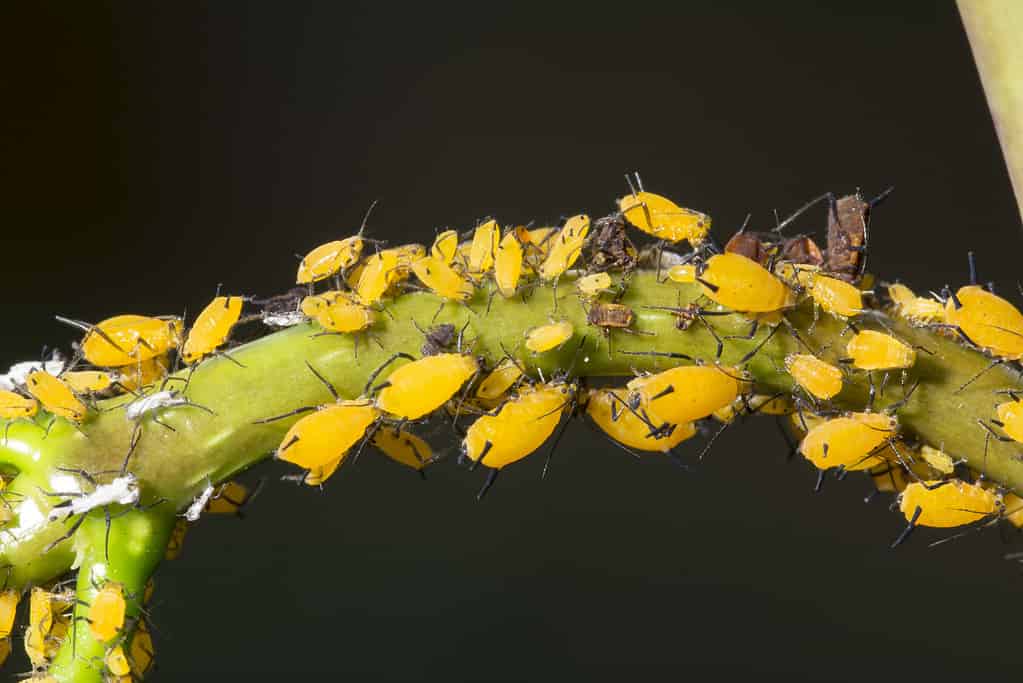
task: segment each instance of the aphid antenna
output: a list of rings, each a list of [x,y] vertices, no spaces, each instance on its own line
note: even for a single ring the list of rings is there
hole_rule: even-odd
[[[307,367],[314,375],[328,390],[336,402],[341,400],[340,396],[333,384],[320,373],[306,359],[305,364]]]
[[[55,319],[59,322],[66,324],[84,331],[87,333],[95,333],[119,351],[123,353],[128,353],[110,337],[107,333],[97,326],[81,321],[55,315]]]
[[[282,414],[275,416],[254,421],[252,424],[265,424],[297,415],[303,413],[319,409],[318,406],[304,406]]]
[[[556,433],[546,456],[541,474],[541,480],[545,480],[557,446],[566,430],[570,421],[566,419],[562,419],[561,424]],[[574,396],[572,400],[574,401]]]
[[[732,423],[726,422],[713,434],[697,458],[701,461],[707,455],[718,438]]]
[[[971,250],[967,252],[969,275],[969,281],[970,285],[976,285],[978,281],[976,264],[975,259],[975,253]]]
[[[784,220],[776,225],[772,232],[781,233],[783,229],[803,213],[823,200],[828,199],[832,205],[835,201],[833,193],[828,192],[812,199],[797,209]]]

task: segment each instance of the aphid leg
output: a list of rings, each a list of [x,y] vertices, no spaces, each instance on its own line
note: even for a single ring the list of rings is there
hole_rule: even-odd
[[[54,468],[59,471],[67,472],[77,474],[95,487],[99,484],[94,477],[84,469],[63,467],[58,466]]]
[[[333,384],[322,375],[307,361],[304,361],[307,367],[321,383],[323,383],[326,387],[335,401],[341,401],[340,396]]]
[[[397,359],[402,358],[412,361],[415,361],[414,357],[407,353],[400,352],[393,355],[385,361],[373,371],[369,377],[364,389],[364,393],[370,394],[384,387],[382,386],[375,387],[371,392],[371,387],[376,378],[385,367]]]
[[[781,326],[774,326],[771,330],[753,349],[742,357],[739,362],[740,365],[749,362],[775,334]]]
[[[825,474],[825,470],[818,470],[816,482],[814,486],[814,493],[818,493],[821,491],[824,480]]]
[[[63,535],[49,544],[44,548],[43,553],[47,553],[60,543],[73,537],[74,535],[83,523],[87,515],[82,513],[72,525],[68,532]]]
[[[545,480],[557,446],[568,426],[569,420],[563,419],[560,427],[557,432],[547,453],[541,475],[541,480]]]
[[[299,414],[317,409],[317,406],[305,406],[293,410],[286,413],[275,416],[254,421],[253,424],[263,424],[287,418]]]
[[[890,546],[891,550],[895,548],[905,541],[916,527],[916,523],[922,512],[922,508],[917,506],[913,514],[906,527],[892,543]]]
[[[983,369],[979,371],[952,393],[959,393],[986,373],[996,367],[1005,363],[1005,359],[995,359]]]

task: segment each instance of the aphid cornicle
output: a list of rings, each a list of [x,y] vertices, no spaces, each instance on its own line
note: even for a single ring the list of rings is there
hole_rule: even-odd
[[[914,366],[916,359],[916,350],[889,334],[870,330],[864,330],[857,333],[848,343],[846,349],[847,354],[855,368],[868,371],[879,370],[906,369]]]
[[[571,322],[566,320],[535,327],[527,331],[525,344],[526,348],[534,353],[540,353],[559,348],[572,338],[574,331]]]
[[[539,267],[538,274],[542,281],[551,282],[558,278],[576,262],[581,254],[590,226],[590,218],[584,214],[579,214],[568,218],[563,226],[553,237],[549,237],[550,244],[546,257]]]
[[[851,413],[827,420],[812,427],[800,443],[799,450],[817,469],[824,470],[840,467],[848,471],[868,469],[884,463],[878,452],[886,443],[890,443],[897,433],[897,421],[891,416],[881,413]]]
[[[623,389],[594,389],[589,392],[586,408],[586,413],[596,425],[615,441],[631,449],[655,452],[668,452],[687,439],[695,435],[696,428],[694,423],[672,424],[661,420],[655,415],[642,409],[635,411],[626,406],[627,391]]]
[[[957,329],[972,343],[984,351],[1004,360],[1018,360],[1023,358],[1023,314],[1008,301],[976,285],[967,285],[948,297],[945,303],[945,320],[947,324]]]
[[[796,383],[814,397],[823,400],[829,400],[841,391],[843,384],[842,373],[840,369],[809,354],[790,354],[785,359],[785,367]]]
[[[639,192],[634,191],[618,200],[619,209],[629,223],[640,230],[660,239],[674,243],[685,240],[694,247],[701,244],[711,229],[711,218],[704,214],[678,205],[665,197],[649,192],[644,191],[640,182]]]
[[[67,385],[58,378],[41,370],[30,373],[26,381],[26,389],[46,410],[55,415],[76,424],[81,423],[87,415],[87,407],[71,390]]]
[[[656,374],[637,377],[627,383],[627,403],[634,410],[645,410],[672,424],[683,424],[693,422],[707,417],[717,410],[732,403],[744,391],[745,385],[738,369],[696,365],[698,366],[679,366]]]
[[[510,230],[501,240],[497,248],[494,265],[494,280],[501,295],[507,298],[516,294],[523,267],[523,247],[515,230]]]
[[[90,325],[58,317],[57,319],[87,331],[81,345],[82,354],[89,363],[99,367],[119,367],[136,364],[156,357],[178,347],[181,339],[183,324],[180,318],[158,318],[135,315],[120,315],[105,320],[95,325]]]
[[[783,310],[796,304],[796,294],[777,277],[754,261],[738,254],[715,254],[699,267],[689,264],[674,266],[667,271],[673,281],[684,283],[698,282],[702,287],[704,295],[721,305],[739,312],[765,313]]]
[[[181,352],[182,358],[186,364],[193,364],[216,352],[227,340],[232,329],[241,316],[244,298],[235,296],[229,297],[217,296],[200,312],[188,333]]]
[[[465,302],[471,299],[475,291],[472,281],[468,278],[463,276],[444,261],[431,256],[427,256],[416,260],[412,264],[412,268],[418,279],[436,295],[442,298],[454,301]]]
[[[376,393],[376,408],[401,419],[416,420],[436,410],[453,397],[479,370],[478,361],[473,356],[459,353],[442,353],[415,360],[407,355],[397,355],[388,361],[401,357],[412,361],[389,373],[383,383],[373,388]]]

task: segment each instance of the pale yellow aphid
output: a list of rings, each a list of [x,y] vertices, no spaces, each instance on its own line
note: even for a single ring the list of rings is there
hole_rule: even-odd
[[[115,676],[128,676],[131,672],[131,668],[122,646],[116,645],[108,650],[104,661],[110,673]]]
[[[619,209],[631,225],[657,238],[672,242],[687,241],[694,246],[699,245],[706,237],[711,227],[711,218],[704,214],[678,205],[664,197],[650,192],[640,191],[625,196],[618,200]]]
[[[458,233],[454,230],[447,230],[437,235],[430,250],[430,256],[447,264],[451,265],[455,258],[458,248]]]
[[[443,261],[432,256],[428,256],[413,261],[412,268],[419,280],[438,296],[452,301],[465,302],[471,299],[475,291],[472,280],[463,276],[452,267]]]
[[[611,276],[605,272],[601,272],[583,276],[576,280],[575,285],[576,290],[580,297],[585,300],[591,300],[597,297],[603,292],[607,291],[612,287],[613,283]]]
[[[906,369],[913,366],[916,360],[916,350],[891,335],[871,330],[864,330],[859,332],[848,342],[846,351],[853,364],[857,369],[870,371],[879,370]]]
[[[497,248],[494,266],[494,278],[500,294],[507,298],[514,296],[517,292],[518,284],[523,268],[523,246],[516,231],[512,229],[501,240]]]
[[[381,251],[368,257],[362,265],[355,289],[361,303],[368,306],[379,302],[393,286],[408,278],[413,261],[425,255],[425,249],[422,245],[412,244]]]
[[[467,260],[467,273],[474,281],[479,282],[487,272],[493,269],[500,238],[501,229],[496,220],[488,220],[475,229]]]
[[[945,309],[943,304],[936,300],[924,297],[918,297],[911,289],[904,285],[896,283],[888,286],[888,295],[892,301],[895,313],[912,323],[921,325],[942,322],[945,317]]]
[[[26,629],[25,638],[25,649],[35,669],[45,667],[47,661],[46,648],[46,640],[53,628],[54,621],[53,608],[53,594],[42,588],[34,587],[30,595],[29,623]]]
[[[549,238],[550,246],[546,257],[539,267],[538,272],[540,279],[549,282],[555,280],[573,265],[581,255],[584,243],[590,227],[590,218],[583,213],[569,218],[555,236]]]
[[[813,302],[827,313],[844,318],[852,317],[860,314],[863,310],[862,291],[854,285],[839,279],[817,274],[813,274],[809,279],[807,291]]]
[[[570,321],[564,320],[530,329],[526,334],[525,347],[535,353],[545,352],[560,347],[572,337],[574,332],[573,327]]]
[[[1012,400],[1000,404],[996,406],[996,413],[998,418],[997,423],[1008,436],[1015,441],[1019,442],[1023,442],[1023,402],[1020,401],[1018,396],[1014,392],[1011,396]]]
[[[16,614],[17,607],[21,597],[20,591],[11,589],[0,592],[0,639],[8,638],[11,634]]]
[[[394,427],[386,426],[376,431],[371,443],[388,457],[399,463],[420,471],[432,460],[432,450],[428,443],[420,437],[407,431],[400,431]]]
[[[843,384],[842,373],[840,369],[809,354],[790,354],[785,359],[785,367],[796,383],[814,397],[823,400],[829,400],[841,391]]]
[[[319,295],[305,297],[301,303],[301,309],[303,314],[316,320],[321,327],[328,331],[342,333],[354,333],[367,328],[373,324],[375,317],[372,309],[363,305],[356,296],[345,292],[331,291]]]
[[[75,424],[81,423],[85,419],[88,409],[82,402],[62,380],[40,369],[29,374],[26,379],[26,389],[46,410]]]
[[[953,458],[945,452],[925,444],[920,447],[919,456],[935,470],[942,474],[952,474],[955,469],[955,462]]]
[[[888,415],[877,413],[850,413],[844,416],[830,419],[813,426],[800,443],[799,450],[816,467],[822,471],[839,466],[849,471],[867,469],[882,464],[883,460],[877,453],[885,444],[892,441],[897,431],[897,421]]]
[[[118,380],[118,376],[109,372],[90,370],[81,371],[66,371],[60,377],[74,393],[85,395],[101,393],[110,389]]]
[[[902,493],[899,500],[900,510],[911,525],[941,528],[950,528],[974,523],[997,513],[1002,505],[1002,498],[997,492],[956,479],[910,483]]]
[[[70,321],[76,326],[84,325],[87,331],[81,345],[82,352],[86,360],[97,367],[118,367],[136,364],[164,354],[179,346],[184,322],[179,318],[168,319],[134,315],[118,315],[91,326]]]
[[[310,284],[330,277],[342,270],[349,268],[358,262],[363,248],[363,241],[360,235],[344,238],[346,239],[325,243],[311,250],[301,261],[297,273],[296,284]]]
[[[523,371],[517,363],[509,358],[505,358],[481,381],[476,391],[477,398],[492,400],[502,397],[523,375]]]
[[[168,374],[170,365],[167,355],[161,355],[142,362],[121,368],[117,380],[127,391],[137,391],[142,388],[156,384]]]
[[[6,390],[0,390],[0,419],[14,420],[20,418],[30,418],[37,414],[39,405],[37,401],[33,398],[23,396],[15,392]]]

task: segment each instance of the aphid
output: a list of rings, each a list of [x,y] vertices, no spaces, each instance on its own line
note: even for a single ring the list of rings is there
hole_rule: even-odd
[[[26,361],[13,364],[5,375],[0,375],[0,389],[12,391],[25,385],[28,375],[35,371],[41,370],[58,377],[64,371],[66,364],[62,358],[57,357],[54,359],[42,362],[38,361]]]
[[[587,313],[587,323],[606,329],[610,328],[621,329],[628,328],[635,319],[634,311],[626,305],[613,303],[598,303],[593,304]]]
[[[380,415],[373,402],[365,399],[343,400],[323,406],[300,419],[288,430],[275,454],[276,458],[294,464],[303,469],[312,470],[334,463],[335,468],[354,445],[363,439],[370,427],[379,419]]]
[[[73,423],[78,424],[84,420],[88,410],[86,406],[62,380],[46,372],[37,370],[29,374],[26,380],[26,390],[48,411]]]
[[[539,448],[553,433],[560,421],[563,413],[573,402],[576,390],[574,385],[562,383],[549,383],[519,394],[508,400],[494,413],[481,416],[468,429],[462,443],[462,453],[477,465],[484,465],[492,470],[477,497],[482,497],[493,483],[501,469],[524,458]]]
[[[1003,516],[1008,522],[1017,528],[1023,528],[1023,498],[1011,492],[1006,492],[1003,497],[1003,503],[1004,509]]]
[[[620,213],[594,220],[594,234],[590,241],[592,250],[588,266],[589,270],[601,272],[614,269],[629,273],[638,266],[638,252],[636,248],[628,237],[624,220]]]
[[[208,484],[193,500],[183,515],[186,520],[190,522],[194,522],[198,520],[203,512],[206,508],[214,493],[215,488],[212,484]]]
[[[424,336],[425,341],[420,348],[421,354],[425,356],[435,355],[443,352],[452,347],[456,340],[456,329],[454,325],[449,323],[445,323],[433,326],[424,331],[418,325],[413,319],[413,324],[417,327]]]
[[[814,397],[823,400],[829,400],[841,391],[843,383],[842,373],[840,369],[809,354],[790,354],[785,359],[785,367],[796,383]]]
[[[192,402],[176,390],[162,390],[140,397],[125,406],[125,416],[130,421],[138,421],[147,416],[152,416],[153,421],[165,427],[170,428],[156,416],[157,411],[180,406],[188,406],[200,409],[212,415],[215,413],[208,408]]]
[[[949,475],[954,473],[956,463],[952,457],[943,451],[925,444],[920,447],[919,454],[922,459],[936,471],[944,475]]]
[[[854,367],[866,371],[879,370],[905,369],[912,367],[916,360],[916,350],[889,334],[870,330],[864,330],[857,333],[847,344],[846,351]]]
[[[639,192],[630,186],[633,192],[618,200],[619,210],[631,225],[659,239],[674,243],[685,240],[692,246],[698,246],[706,237],[711,227],[711,218],[703,213],[682,207],[662,196],[644,191],[638,173],[636,175]]]
[[[725,423],[730,423],[740,414],[752,414],[757,413],[765,415],[782,416],[793,414],[795,410],[794,404],[788,395],[778,394],[774,395],[762,394],[754,394],[750,396],[740,396],[730,404],[713,412],[712,416],[719,421]]]
[[[124,625],[126,608],[127,606],[121,585],[111,581],[107,581],[94,596],[89,606],[87,618],[91,635],[100,642],[108,642],[119,634]]]
[[[557,234],[548,239],[551,243],[546,257],[539,267],[538,272],[539,276],[543,281],[550,282],[555,280],[567,270],[572,267],[581,254],[590,226],[590,218],[583,213],[569,218]]]
[[[132,673],[141,680],[154,664],[155,654],[154,643],[145,619],[138,621],[131,637],[128,653],[132,668]]]
[[[916,481],[909,483],[899,498],[899,508],[907,521],[907,527],[891,545],[895,547],[905,540],[916,526],[948,528],[971,524],[997,514],[1002,508],[1002,497],[995,491],[957,479],[933,481]]]
[[[567,320],[540,326],[527,331],[525,345],[527,349],[535,353],[540,353],[559,348],[572,338],[574,331],[571,322]]]
[[[682,442],[696,434],[696,428],[694,423],[674,424],[662,421],[654,415],[641,409],[636,412],[626,406],[626,391],[622,389],[594,389],[589,391],[586,412],[595,424],[615,441],[629,448],[643,451],[668,452]]]
[[[512,230],[503,237],[498,245],[494,265],[494,278],[499,292],[506,298],[514,296],[517,290],[523,267],[523,247],[516,231]]]
[[[945,319],[947,324],[955,328],[973,344],[984,351],[1004,360],[1017,360],[1023,358],[1023,314],[1010,302],[976,285],[968,285],[949,296],[945,303]]]
[[[583,300],[588,301],[595,299],[602,293],[610,289],[613,283],[609,274],[605,272],[601,272],[583,276],[576,280],[575,285],[576,291]]]
[[[188,527],[188,522],[182,518],[177,520],[171,532],[165,552],[165,559],[170,560],[174,560],[179,557],[183,548],[184,539],[187,533]]]
[[[737,254],[719,254],[711,257],[700,268],[689,264],[674,266],[669,270],[669,277],[674,281],[682,283],[699,282],[705,295],[718,304],[736,311],[747,312],[771,312],[783,310],[796,304],[795,293],[778,278],[754,261]]]
[[[54,621],[53,614],[52,594],[43,588],[35,587],[31,590],[30,599],[29,623],[25,633],[25,649],[34,668],[39,670],[47,665],[46,640],[52,630]]]
[[[940,302],[929,298],[916,296],[913,291],[904,285],[896,283],[887,286],[887,291],[896,313],[915,325],[924,325],[932,323],[938,323],[944,321],[945,313],[944,305]]]
[[[212,354],[226,342],[231,331],[240,318],[244,302],[242,297],[229,297],[217,296],[200,312],[188,334],[181,352],[182,358],[186,364],[193,364]]]
[[[38,402],[33,398],[23,396],[13,391],[5,390],[0,390],[0,419],[13,420],[21,418],[30,418],[36,415],[38,411]]]
[[[868,229],[871,210],[887,197],[894,188],[889,188],[870,201],[865,201],[860,193],[842,197],[834,201],[828,212],[826,270],[837,277],[850,282],[857,282],[863,274],[866,264],[866,247],[868,239]]]
[[[21,593],[17,590],[10,589],[0,592],[0,639],[8,638],[12,633],[17,607],[20,601]]]
[[[471,299],[476,291],[471,280],[461,275],[453,268],[442,260],[427,256],[412,262],[412,268],[417,277],[436,295],[442,298],[463,303]]]
[[[432,450],[426,441],[414,434],[391,427],[383,427],[375,432],[371,443],[383,453],[394,461],[412,468],[421,472],[432,459]]]
[[[212,514],[229,514],[242,515],[242,510],[258,493],[260,486],[251,492],[245,485],[234,481],[229,481],[218,488],[206,505],[205,512]]]
[[[876,452],[893,440],[897,431],[897,421],[891,416],[881,413],[850,413],[844,416],[829,419],[811,428],[799,445],[799,450],[819,471],[839,467],[847,471],[863,470],[878,466],[884,462]]]
[[[862,291],[855,286],[843,280],[811,272],[807,278],[806,291],[813,300],[815,305],[821,308],[827,313],[844,318],[852,317],[860,314],[863,310]]]
[[[736,369],[713,366],[679,366],[655,374],[636,377],[627,383],[628,390],[627,403],[634,410],[644,410],[661,418],[669,423],[681,425],[703,419],[723,407],[731,404],[742,393],[745,383]]]
[[[549,253],[555,236],[559,233],[556,227],[543,227],[541,228],[528,229],[519,233],[524,249],[524,257],[525,265],[532,271],[537,271]]]
[[[360,235],[356,235],[345,239],[328,242],[315,248],[302,258],[299,265],[296,277],[296,284],[311,284],[328,278],[343,270],[350,268],[359,261],[363,247],[363,241]]]
[[[398,354],[390,359],[370,377],[370,384],[383,367],[395,359],[401,357],[412,361],[391,372],[383,383],[373,388],[373,393],[377,393],[376,408],[402,419],[413,420],[418,419],[436,410],[453,397],[466,382],[478,373],[479,367],[477,360],[473,356],[457,353],[443,353],[416,360],[406,354]]]
[[[496,220],[488,220],[475,229],[467,260],[467,275],[478,283],[486,273],[493,269],[499,243],[501,230]]]
[[[447,230],[438,234],[430,250],[430,255],[434,258],[446,264],[451,265],[454,260],[457,253],[458,243],[458,233],[454,230]]]
[[[87,361],[98,367],[119,367],[139,363],[161,355],[179,346],[184,325],[180,318],[159,318],[135,315],[120,315],[105,320],[95,325],[75,321],[57,316],[58,320],[87,331],[81,345],[82,353]]]
[[[982,422],[980,424],[988,430],[991,435],[1002,441],[1014,441],[1023,443],[1023,403],[1015,392],[1009,391],[1009,395],[1012,400],[996,405],[996,411],[997,419],[991,422],[1000,427],[1008,436],[1002,437],[996,434]]]
[[[109,372],[90,370],[68,371],[59,376],[74,393],[81,395],[89,395],[100,394],[109,390],[116,385],[120,385],[120,376]]]
[[[367,306],[372,305],[380,301],[392,287],[408,278],[412,264],[415,260],[425,255],[425,247],[413,244],[380,251],[365,260],[354,289],[360,301]]]
[[[356,296],[345,292],[331,291],[320,295],[305,297],[301,304],[301,309],[304,314],[316,320],[319,325],[327,331],[339,333],[352,333],[361,331],[372,325],[375,319],[373,310],[362,304]]]
[[[139,500],[140,492],[137,479],[132,473],[126,473],[115,478],[108,483],[95,485],[93,492],[87,494],[80,491],[57,492],[52,495],[66,496],[66,500],[54,506],[48,514],[48,519],[52,521],[77,515],[83,515],[95,509],[115,504],[124,505],[135,505]]]
[[[743,256],[765,267],[770,263],[776,250],[771,243],[763,239],[761,234],[750,232],[741,229],[729,239],[724,248],[724,253],[731,253]]]
[[[498,399],[505,395],[524,374],[520,366],[510,358],[505,358],[478,384],[475,397],[489,401]]]
[[[822,266],[825,260],[820,248],[812,238],[804,235],[786,239],[782,244],[780,254],[781,259],[791,263],[815,266]]]
[[[124,368],[118,375],[117,380],[128,392],[135,392],[154,385],[167,376],[170,367],[167,355],[165,354],[134,364],[129,368]]]
[[[110,674],[117,677],[130,676],[131,668],[123,648],[121,645],[116,645],[109,649],[104,659],[104,661]]]

